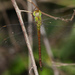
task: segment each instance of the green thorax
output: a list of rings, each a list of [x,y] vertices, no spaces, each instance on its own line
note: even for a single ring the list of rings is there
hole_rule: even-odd
[[[33,13],[34,18],[37,25],[37,28],[40,29],[41,23],[42,22],[41,15],[42,15],[40,10],[35,10]]]

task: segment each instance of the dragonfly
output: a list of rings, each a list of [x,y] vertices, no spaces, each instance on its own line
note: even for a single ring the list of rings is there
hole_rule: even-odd
[[[45,13],[39,10],[39,8],[30,0],[28,0],[29,2],[33,4],[35,8],[34,9],[33,13],[32,13],[34,17],[34,19],[36,23],[37,27],[37,31],[38,41],[38,45],[39,57],[39,62],[40,68],[42,68],[42,64],[41,55],[41,37],[40,30],[42,23],[42,14],[46,15],[47,16],[51,17],[55,19],[60,19],[64,21],[70,21],[74,18],[75,12],[72,16],[71,19],[65,19],[52,16]]]
[[[49,16],[55,19],[60,19],[62,18],[55,17],[47,14],[39,10],[39,8],[30,0],[28,0],[29,2],[33,4],[35,8],[34,9],[33,14],[35,22],[36,22],[37,28],[38,41],[38,45],[39,55],[39,62],[40,68],[42,68],[42,64],[41,55],[41,35],[40,30],[42,23],[42,14],[47,15],[45,16]],[[72,17],[70,18],[72,19],[69,19],[70,20],[72,20],[75,14],[75,12]],[[67,18],[66,20],[62,19],[64,21],[68,21],[68,20]]]
[[[41,35],[40,31],[42,26],[44,25],[45,29],[46,29],[47,35],[50,39],[51,45],[55,45],[54,44],[58,43],[58,40],[64,37],[66,37],[66,35],[69,35],[73,27],[74,29],[75,27],[73,25],[69,25],[69,23],[70,22],[64,22],[63,24],[63,20],[62,22],[61,20],[61,24],[57,24],[60,23],[60,20],[57,20],[59,21],[49,18],[48,19],[42,20],[41,21],[41,25],[39,26],[38,24],[38,28],[36,22],[37,21],[30,23],[25,22],[26,28],[29,24],[33,25],[31,26],[34,27],[33,33],[34,35],[37,34],[38,36],[38,44],[40,52],[41,50],[41,44],[42,46],[41,39]],[[19,43],[21,44],[19,45],[26,44],[22,41],[24,41],[22,36],[22,32],[20,26],[20,24],[12,24],[8,25],[5,25],[1,27],[0,28],[0,33],[1,37],[4,31],[4,28],[6,31],[6,27],[10,27],[8,26],[12,27],[12,30],[11,35],[13,36],[10,37],[6,34],[5,33],[6,37],[2,36],[5,38],[3,38],[4,42],[3,40],[1,44],[0,42],[1,45],[5,45],[4,44],[8,46],[9,46],[9,39],[13,37],[14,36],[18,44]],[[42,58],[40,58],[41,56],[42,55],[39,56],[40,60],[39,58],[40,62],[39,60],[40,67],[42,67],[42,61],[41,63]],[[62,25],[66,23],[67,23],[68,23],[68,25]],[[36,31],[37,33],[34,32]],[[37,29],[37,31],[35,30]]]
[[[52,24],[51,26],[51,21],[50,20],[52,19],[48,19],[43,21],[42,20],[42,16],[41,18],[42,14],[43,14],[52,18],[56,20],[58,19],[64,21],[68,21],[72,19],[73,17],[73,15],[71,19],[65,19],[57,17],[52,16],[45,13],[39,10],[39,8],[32,2],[31,2],[35,7],[35,9],[32,14],[34,18],[36,26],[37,26],[37,32],[38,40],[38,44],[39,58],[39,62],[40,68],[42,68],[42,64],[41,53],[41,36],[40,29],[41,31],[42,22],[44,24],[46,22],[46,27],[47,25],[47,23],[49,23],[48,26],[53,27],[59,27],[57,28],[61,27],[59,28],[64,27],[71,28],[73,26],[65,26],[61,25],[63,26],[59,25],[61,26],[57,25],[56,26]],[[18,26],[20,24],[11,24],[13,25],[8,25],[4,26],[0,29],[1,31],[4,27],[11,26]],[[6,37],[8,38],[3,40],[6,40],[10,37]],[[14,34],[14,31],[11,33]],[[48,21],[49,20],[49,22],[47,22],[45,21]],[[27,24],[26,22],[25,24]],[[33,23],[34,23],[34,22],[33,21]],[[47,27],[47,28],[48,28],[49,27]],[[51,28],[51,30],[52,30],[52,29]],[[19,33],[18,32],[18,34],[19,34]],[[53,33],[52,32],[52,34],[53,34]],[[17,34],[16,33],[16,35],[17,35]]]

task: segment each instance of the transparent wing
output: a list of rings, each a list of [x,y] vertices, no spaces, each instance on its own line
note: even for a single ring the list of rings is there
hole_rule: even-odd
[[[47,36],[51,41],[52,42],[60,40],[58,39],[66,38],[70,35],[72,31],[75,27],[74,26],[74,21],[70,22],[65,22],[60,20],[56,20],[50,18],[46,19],[42,21],[42,25],[40,25],[45,27],[45,29]],[[20,24],[11,24],[9,25],[5,25],[1,27],[0,26],[0,31],[1,41],[0,45],[6,45],[7,46],[12,45],[10,43],[12,39],[10,39],[14,37],[15,41],[16,42],[21,45],[24,45],[25,43],[23,35]],[[37,30],[36,23],[35,22],[29,23],[25,22],[25,26],[27,30],[27,34],[28,33],[28,29],[27,29],[29,25],[32,25],[33,35],[31,36],[35,37],[35,34],[37,38]],[[9,34],[9,28],[11,28],[11,32]]]
[[[66,39],[66,40],[70,39],[68,38],[71,37],[72,32],[75,28],[74,22],[74,18],[72,21],[67,22],[59,20],[49,19],[48,19],[44,21],[43,24],[45,28],[46,32],[47,35],[49,39],[51,44],[55,44],[54,43],[56,44],[60,42],[61,41]]]

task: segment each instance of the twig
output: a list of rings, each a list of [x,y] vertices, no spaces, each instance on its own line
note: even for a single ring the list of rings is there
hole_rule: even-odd
[[[21,14],[21,12],[17,5],[15,0],[11,0],[16,11],[17,15],[19,19],[19,21],[21,25],[24,36],[26,42],[29,52],[31,59],[33,67],[33,68],[35,75],[38,75],[37,67],[36,66],[33,54],[32,50],[28,37],[26,30],[24,26],[24,24]]]
[[[19,10],[22,12],[33,13],[31,11],[23,10]]]
[[[72,21],[74,17],[75,13],[75,9],[74,11],[71,18],[70,19],[66,19],[58,17],[53,16],[45,13],[41,11],[42,15],[43,14],[56,20],[59,20],[57,19],[64,21]]]
[[[53,66],[61,67],[62,66],[75,66],[75,63],[58,63],[60,62],[56,63],[58,62],[53,62]]]
[[[29,71],[29,74],[31,75],[31,74],[33,67],[31,67]]]
[[[72,21],[74,17],[75,13],[75,9],[74,11],[71,18],[70,19],[66,19],[58,17],[53,16],[45,13],[41,11],[42,14],[47,16],[56,20],[59,20],[57,19],[64,21]],[[37,9],[39,9],[31,0],[27,0],[34,5]]]
[[[27,12],[28,13],[28,22],[29,22],[33,22],[31,21],[33,20],[31,15],[32,13],[31,10],[32,12],[32,7],[31,3],[27,1],[27,5],[26,2],[23,0],[17,0],[23,7],[25,9],[20,11],[23,12]],[[33,49],[33,44],[32,31],[32,25],[30,25],[30,23],[29,24],[27,30],[28,30],[28,34],[31,46]],[[33,73],[32,68],[33,70],[31,59],[29,54],[29,75],[33,75]],[[28,8],[27,6],[28,4]],[[29,11],[27,11],[27,10],[28,10]],[[30,13],[31,13],[31,14],[30,14]]]
[[[31,3],[32,3],[32,6],[33,4],[35,8],[40,9],[30,0],[26,0]]]

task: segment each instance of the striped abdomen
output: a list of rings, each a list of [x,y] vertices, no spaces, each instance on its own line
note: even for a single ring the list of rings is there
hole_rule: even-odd
[[[40,28],[37,29],[38,39],[38,43],[39,55],[39,62],[40,68],[42,68],[42,64],[41,55],[41,37],[40,32]]]

